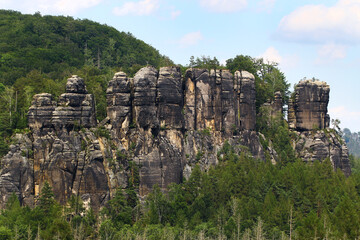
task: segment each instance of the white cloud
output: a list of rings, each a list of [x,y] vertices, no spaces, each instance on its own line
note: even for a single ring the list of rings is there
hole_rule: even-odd
[[[195,45],[199,43],[203,38],[202,33],[198,31],[196,32],[192,32],[185,35],[177,42],[179,43],[181,47],[187,47]]]
[[[174,19],[178,17],[181,13],[181,11],[179,10],[175,10],[171,12],[171,18]]]
[[[339,119],[341,122],[341,128],[345,128],[345,127],[349,128],[353,131],[359,131],[360,117],[360,112],[348,110],[345,106],[338,106],[329,109],[329,114],[332,119]]]
[[[261,11],[267,12],[271,12],[271,11],[273,8],[275,4],[276,0],[263,0],[259,2],[258,3],[258,10]]]
[[[263,58],[264,62],[267,63],[278,63],[280,68],[285,70],[290,69],[296,67],[299,61],[299,60],[298,56],[294,55],[286,55],[282,56],[277,49],[271,46],[272,47],[267,48],[264,53],[263,53],[259,56],[256,58]]]
[[[132,15],[142,16],[146,15],[150,15],[153,13],[160,7],[159,0],[142,0],[144,1],[132,2],[125,2],[123,6],[114,8],[113,12],[114,14],[119,16]]]
[[[24,13],[33,13],[39,11],[43,14],[57,14],[72,15],[78,12],[83,9],[92,7],[99,4],[104,0],[75,0],[77,1],[71,0],[22,0],[12,1],[0,1],[0,8],[5,9],[12,9],[20,11]]]
[[[295,41],[325,43],[331,42],[338,43],[357,43],[360,39],[360,0],[339,0],[335,5],[330,7],[323,5],[306,5],[297,9],[282,19],[278,27],[278,36],[286,40]]]
[[[340,45],[332,43],[328,43],[328,44],[323,45],[319,48],[318,53],[318,57],[315,63],[320,64],[339,59],[342,59],[346,57],[346,48],[344,45]]]
[[[223,13],[236,12],[243,9],[247,6],[247,0],[200,0],[200,5],[206,9],[212,12],[219,12]]]
[[[273,47],[268,47],[270,48],[266,49],[264,53],[259,56],[259,58],[263,58],[263,59],[265,62],[276,63],[280,64],[282,62],[282,58],[278,51]]]

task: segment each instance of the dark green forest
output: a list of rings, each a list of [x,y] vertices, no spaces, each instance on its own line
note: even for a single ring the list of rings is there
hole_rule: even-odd
[[[196,166],[189,179],[180,184],[173,184],[165,194],[156,186],[143,202],[138,199],[134,185],[124,190],[118,189],[115,195],[100,212],[86,210],[81,200],[74,195],[64,207],[55,201],[50,184],[45,184],[34,208],[22,206],[14,194],[0,214],[0,239],[195,239],[358,239],[360,235],[360,159],[351,155],[352,175],[346,178],[341,171],[334,171],[329,159],[309,165],[296,158],[290,141],[294,136],[281,116],[273,118],[261,107],[264,103],[272,100],[276,91],[281,91],[285,107],[290,96],[289,86],[284,75],[276,65],[248,56],[238,55],[226,61],[226,66],[221,66],[216,57],[191,57],[188,65],[180,66],[183,72],[189,67],[210,68],[248,71],[254,75],[256,88],[257,131],[261,132],[267,140],[261,143],[265,146],[271,143],[280,157],[277,165],[255,159],[245,152],[239,152],[226,142],[218,153],[219,165],[204,173]],[[0,155],[6,154],[13,134],[28,131],[26,115],[34,94],[45,92],[51,93],[56,98],[63,92],[67,78],[74,74],[84,78],[88,91],[95,96],[98,121],[106,117],[106,87],[114,73],[121,70],[132,76],[143,66],[150,65],[157,67],[175,65],[172,61],[152,47],[128,33],[120,32],[113,28],[90,21],[61,16],[24,15],[19,12],[0,10]],[[344,129],[344,140],[349,144],[355,136]]]
[[[228,143],[219,152],[220,164],[206,172],[201,172],[199,168],[194,169],[189,180],[177,185],[172,185],[164,195],[157,186],[148,196],[144,203],[140,203],[132,189],[117,191],[115,195],[99,213],[94,213],[91,209],[86,212],[80,199],[73,196],[66,206],[61,206],[55,201],[50,185],[44,184],[36,208],[21,207],[15,194],[9,201],[6,209],[0,213],[0,239],[7,239],[207,239],[357,239],[360,234],[359,224],[360,220],[360,176],[358,168],[350,177],[346,178],[341,171],[334,171],[329,160],[308,165],[300,160],[282,166],[256,160],[243,153],[238,154]]]

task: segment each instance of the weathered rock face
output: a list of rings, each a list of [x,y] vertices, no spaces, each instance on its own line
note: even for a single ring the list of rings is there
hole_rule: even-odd
[[[55,128],[61,128],[66,127],[70,129],[75,126],[82,126],[87,128],[96,126],[97,122],[96,121],[95,109],[94,98],[92,94],[87,94],[85,86],[84,80],[75,75],[68,79],[66,86],[66,93],[62,94],[59,98],[58,106],[55,109],[52,116],[52,122],[55,126]]]
[[[226,133],[230,137],[234,129],[249,130],[254,130],[256,121],[255,94],[255,79],[253,75],[244,71],[235,73],[235,77],[227,70],[212,70],[210,71],[202,69],[188,69],[185,75],[185,121],[186,130],[196,130],[208,128]]]
[[[333,129],[329,129],[329,121],[330,117],[327,113],[327,107],[329,99],[329,94],[330,88],[326,83],[315,80],[303,80],[296,86],[295,93],[295,98],[290,100],[288,116],[289,127],[295,129],[298,136],[298,138],[294,144],[294,147],[299,157],[308,162],[313,162],[316,160],[322,161],[327,158],[329,158],[335,170],[336,169],[340,169],[348,176],[351,172],[347,147],[339,135]]]
[[[13,192],[18,196],[19,200],[24,204],[29,206],[33,206],[34,202],[33,187],[33,181],[34,175],[32,170],[33,168],[33,162],[28,160],[32,153],[32,143],[31,139],[26,136],[17,133],[14,140],[22,144],[11,145],[9,153],[2,158],[1,164],[0,187],[0,197],[1,195],[0,204],[0,208],[4,208],[7,201]]]
[[[309,131],[304,131],[298,134],[298,138],[295,144],[295,149],[297,153],[300,158],[307,162],[322,161],[329,157],[334,169],[341,169],[347,177],[351,174],[351,170],[348,153],[348,149],[339,135],[334,130],[330,129],[323,129],[325,130]]]
[[[110,198],[117,188],[135,187],[141,197],[147,195],[155,184],[165,191],[170,183],[178,183],[189,177],[194,166],[199,164],[203,171],[218,163],[217,153],[225,143],[232,145],[238,153],[242,152],[264,160],[264,149],[260,143],[259,134],[254,131],[256,122],[255,93],[255,83],[254,76],[247,72],[237,72],[233,75],[227,70],[188,69],[182,78],[179,67],[165,67],[158,70],[152,67],[144,67],[131,80],[122,72],[116,73],[107,90],[107,118],[98,125],[96,120],[93,95],[87,93],[84,80],[76,76],[69,78],[66,87],[66,92],[60,96],[58,102],[54,102],[51,95],[45,93],[35,95],[28,114],[31,133],[16,136],[16,140],[9,152],[1,161],[2,167],[0,173],[0,208],[4,206],[11,193],[15,192],[23,204],[31,206],[35,204],[41,188],[47,180],[53,188],[56,199],[64,204],[72,194],[80,196],[87,206],[97,210]],[[349,169],[347,151],[335,134],[324,135],[320,132],[314,137],[307,130],[310,125],[309,121],[314,121],[320,127],[327,126],[322,114],[327,112],[328,85],[304,83],[297,88],[297,95],[294,105],[294,126],[303,131],[294,145],[300,156],[307,161],[329,157],[335,168],[340,168],[348,175]],[[272,108],[281,112],[281,98],[275,98]],[[268,151],[272,160],[276,160],[276,152],[269,147]]]
[[[35,129],[51,128],[52,126],[52,118],[54,110],[55,110],[56,104],[52,99],[52,95],[47,93],[41,93],[43,94],[38,94],[33,97],[33,101],[28,113],[28,123],[30,128]]]
[[[238,102],[239,104],[237,108],[237,124],[241,129],[250,130],[255,130],[256,123],[255,118],[256,120],[256,112],[255,99],[256,95],[255,90],[255,77],[251,74],[245,71],[235,71],[236,90]]]
[[[59,97],[58,103],[55,103],[52,99],[51,94],[46,93],[38,94],[33,97],[33,101],[28,113],[29,127],[35,131],[42,131],[45,129],[54,127],[58,129],[66,128],[71,129],[75,126],[83,126],[88,128],[96,126],[97,122],[96,123],[95,107],[93,95],[87,93],[83,79],[75,75],[68,79],[66,87],[66,92]]]
[[[184,100],[183,95],[183,87],[181,74],[179,68],[173,67],[165,67],[160,69],[157,86],[158,115],[158,120],[159,118],[161,128],[175,129],[179,130],[183,129],[184,125],[184,117],[182,113],[183,103]]]
[[[124,72],[117,72],[114,77],[109,83],[107,91],[107,115],[110,119],[110,120],[113,125],[114,129],[119,130],[116,133],[116,137],[122,138],[125,136],[125,132],[128,131],[129,127],[132,122],[131,88],[130,81]]]
[[[142,68],[135,76],[132,84],[123,73],[117,73],[114,78],[109,84],[108,95],[108,111],[112,135],[116,135],[118,131],[123,132],[120,148],[129,150],[133,146],[133,155],[131,159],[140,166],[139,173],[140,182],[139,187],[139,195],[146,195],[156,183],[164,190],[171,183],[181,181],[183,175],[187,177],[193,166],[199,163],[204,170],[217,163],[217,152],[226,139],[231,137],[240,130],[249,132],[241,135],[243,144],[248,146],[254,156],[264,159],[264,154],[256,133],[249,131],[255,129],[255,96],[254,77],[247,72],[237,73],[236,81],[231,73],[226,70],[187,69],[183,80],[179,67],[164,67],[158,71],[151,67]],[[136,128],[123,128],[123,116],[130,116],[131,120],[127,120]],[[120,93],[122,98],[126,98],[125,104],[118,104],[115,98],[120,98],[116,93]]]
[[[289,121],[291,120],[290,126],[295,126],[295,130],[301,131],[306,130],[321,129],[329,127],[329,117],[327,113],[327,107],[329,100],[329,96],[330,88],[325,82],[321,82],[317,80],[304,80],[300,81],[295,90],[295,97],[291,105],[292,109],[290,111],[295,114],[295,118],[291,114]]]
[[[17,194],[22,203],[33,206],[38,195],[45,181],[49,182],[53,188],[56,199],[63,203],[73,194],[80,196],[85,202],[96,209],[110,198],[109,189],[111,185],[108,180],[108,172],[104,159],[113,157],[103,149],[101,149],[101,140],[88,128],[97,126],[93,96],[87,93],[83,79],[73,76],[67,80],[66,92],[59,97],[58,103],[54,102],[51,95],[45,93],[35,95],[28,114],[29,124],[32,134],[20,135],[16,138],[16,144],[12,145],[11,150],[3,159],[0,180],[2,200],[0,204],[4,206],[5,200],[13,191]],[[83,130],[79,131],[81,126]]]
[[[288,120],[289,128],[291,129],[295,129],[296,127],[296,116],[294,106],[293,100],[294,99],[290,98],[288,104]]]

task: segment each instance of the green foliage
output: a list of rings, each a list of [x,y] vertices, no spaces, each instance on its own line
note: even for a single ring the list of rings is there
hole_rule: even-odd
[[[56,203],[54,198],[54,194],[50,185],[46,180],[42,188],[40,196],[38,202],[38,208],[46,214],[51,213],[49,212],[54,209],[51,208],[55,207]]]
[[[205,153],[201,150],[197,151],[195,158],[196,161],[200,161],[204,154]]]
[[[167,200],[165,196],[160,190],[160,188],[156,185],[155,185],[152,192],[147,196],[146,207],[147,211],[146,215],[148,223],[151,224],[164,224],[167,222],[167,218],[165,217],[169,217],[169,205]]]
[[[203,136],[211,136],[211,128],[204,128],[206,129],[199,130],[199,133]]]
[[[221,64],[215,56],[212,60],[210,57],[211,56],[203,56],[195,58],[196,57],[192,56],[190,58],[188,67],[195,68],[215,69],[221,69],[225,67],[219,65]]]
[[[115,193],[115,195],[111,200],[107,202],[106,206],[102,209],[102,214],[104,215],[111,220],[111,224],[116,228],[120,228],[126,224],[131,224],[132,222],[132,208],[128,205],[125,197],[121,189],[117,189]],[[106,228],[111,227],[106,225],[109,224],[105,222],[103,227],[106,231]]]
[[[275,92],[280,91],[283,98],[283,105],[287,104],[289,97],[290,92],[289,91],[290,84],[288,84],[284,75],[278,68],[276,63],[265,63],[263,59],[258,59],[247,56],[242,55],[238,55],[234,58],[228,59],[226,62],[226,67],[233,73],[238,70],[243,70],[249,72],[255,76],[256,100],[256,104],[257,112],[259,112],[260,108],[265,102],[270,101],[274,99]]]
[[[128,173],[128,183],[130,188],[134,187],[134,188],[138,187],[140,183],[139,166],[133,161],[128,161],[128,169],[127,167]]]
[[[0,38],[0,52],[1,56],[0,61],[0,81],[7,84],[15,82],[15,80],[26,75],[30,71],[36,69],[52,77],[61,75],[60,78],[67,77],[68,71],[74,68],[80,68],[85,65],[92,66],[99,68],[120,66],[124,71],[129,72],[135,64],[143,66],[149,64],[156,66],[166,63],[172,63],[169,58],[161,55],[152,47],[137,39],[129,33],[119,32],[115,29],[109,26],[96,23],[86,19],[82,20],[61,16],[42,16],[39,14],[30,15],[12,11],[3,10],[0,12],[1,30],[2,34]]]
[[[94,133],[96,137],[101,138],[99,137],[103,137],[109,140],[110,138],[110,134],[108,130],[103,126],[100,126],[96,128]]]
[[[26,239],[29,234],[34,238],[37,234],[43,239],[52,239],[55,235],[62,239],[134,239],[138,238],[155,239],[196,239],[200,238],[217,239],[221,238],[236,239],[284,239],[289,237],[291,229],[292,238],[301,239],[355,239],[359,234],[358,223],[360,219],[358,202],[360,201],[360,175],[356,173],[346,179],[341,171],[334,172],[329,158],[321,163],[317,161],[310,165],[298,160],[280,166],[256,160],[244,154],[237,155],[235,149],[226,142],[218,154],[222,159],[218,166],[211,168],[206,172],[202,172],[199,166],[194,167],[189,179],[180,184],[172,184],[165,195],[158,186],[154,186],[153,191],[147,195],[143,207],[138,201],[135,188],[129,187],[125,191],[118,189],[113,197],[102,209],[100,220],[91,210],[85,211],[80,198],[74,195],[70,199],[63,211],[55,201],[49,184],[45,183],[40,195],[38,206],[33,209],[22,207],[16,195],[11,196],[5,209],[0,213],[0,236],[4,239],[14,239],[16,235],[20,239]]]
[[[256,124],[257,129],[265,136],[265,139],[260,136],[260,140],[265,150],[269,145],[269,141],[271,141],[273,147],[278,154],[280,164],[283,165],[290,161],[291,162],[295,161],[295,152],[291,144],[293,136],[293,133],[289,130],[287,122],[283,119],[281,115],[273,117],[267,110],[269,109],[265,107],[261,107],[257,116],[257,120]]]
[[[128,158],[127,154],[123,151],[119,150],[117,150],[116,153],[116,157],[117,161],[119,161],[121,163],[125,163],[125,162]]]
[[[356,172],[356,174],[360,173],[360,157],[355,156],[351,154],[350,154],[349,158],[351,169],[351,171],[354,175]]]

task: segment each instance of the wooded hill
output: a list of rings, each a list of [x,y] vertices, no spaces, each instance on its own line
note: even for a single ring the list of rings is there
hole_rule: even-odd
[[[38,93],[47,92],[56,97],[63,92],[67,78],[73,74],[81,75],[85,80],[89,92],[95,95],[97,111],[97,115],[100,120],[105,117],[106,105],[105,97],[107,84],[117,70],[126,72],[131,76],[142,67],[148,64],[157,67],[174,64],[169,58],[160,54],[158,50],[140,40],[135,38],[131,33],[121,32],[112,27],[94,22],[86,19],[82,20],[61,16],[42,16],[39,12],[33,15],[25,14],[16,11],[0,10],[0,119],[2,123],[0,127],[0,155],[6,154],[9,140],[15,129],[23,129],[27,127],[26,115],[32,100],[32,96]]]
[[[45,182],[32,208],[20,205],[19,197],[13,194],[0,214],[0,239],[313,239],[354,239],[359,237],[360,168],[359,159],[353,159],[353,174],[347,178],[340,170],[335,171],[329,158],[307,164],[296,156],[291,142],[298,137],[289,128],[287,123],[280,115],[274,118],[260,106],[273,98],[276,91],[281,92],[284,106],[289,98],[289,86],[283,74],[276,66],[247,56],[240,55],[227,61],[226,67],[233,73],[237,70],[246,70],[254,75],[256,92],[256,131],[263,134],[261,145],[267,149],[271,147],[279,154],[276,166],[268,160],[254,159],[241,144],[240,151],[226,141],[217,153],[218,165],[203,171],[196,165],[188,179],[182,179],[180,183],[170,185],[165,195],[156,184],[152,190],[141,203],[138,192],[140,167],[114,144],[109,144],[110,151],[116,152],[115,157],[95,161],[123,172],[129,184],[125,189],[119,187],[99,212],[94,212],[80,195],[72,195],[64,205],[59,204],[49,183]],[[142,66],[149,64],[157,67],[174,64],[167,57],[160,55],[158,51],[127,33],[121,33],[111,27],[98,24],[88,20],[76,20],[70,17],[43,16],[39,14],[27,15],[11,11],[0,11],[0,60],[0,154],[7,154],[13,133],[28,131],[26,117],[33,95],[42,92],[51,93],[55,98],[64,92],[65,80],[74,73],[84,78],[88,92],[94,94],[98,121],[106,117],[106,87],[116,71],[122,70],[131,76]],[[95,128],[95,132],[77,126],[72,130],[111,143],[111,137],[107,129],[102,126]],[[191,58],[189,67],[212,68],[221,68],[216,58],[203,57],[198,59]],[[33,163],[34,148],[21,152],[20,163],[27,157],[29,164]],[[311,136],[326,130],[326,137],[337,134],[335,130],[321,129],[310,131]],[[211,129],[204,129],[194,133],[203,139],[209,137]],[[78,141],[82,152],[88,149],[85,141]],[[136,146],[136,142],[129,145],[129,153],[133,156]],[[201,150],[195,156],[196,161],[204,157]],[[3,171],[3,178],[9,178],[10,172]],[[126,160],[128,166],[120,165]],[[158,130],[167,131],[164,126]],[[150,136],[151,142],[157,136]]]

